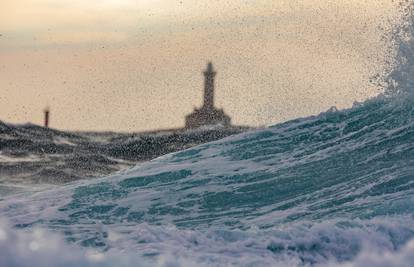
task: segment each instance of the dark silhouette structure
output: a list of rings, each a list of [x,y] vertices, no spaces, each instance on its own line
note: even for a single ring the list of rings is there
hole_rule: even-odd
[[[50,112],[49,108],[46,108],[44,111],[44,127],[47,128],[49,127],[49,118]]]
[[[214,103],[215,93],[215,79],[217,72],[215,71],[212,63],[208,62],[206,70],[203,72],[205,80],[204,81],[204,88],[203,105],[199,108],[194,108],[193,112],[185,117],[185,127],[181,128],[171,128],[145,131],[134,134],[145,135],[150,135],[162,133],[170,135],[180,135],[190,130],[201,128],[199,132],[206,131],[212,131],[213,135],[208,137],[199,135],[200,140],[208,141],[215,140],[221,137],[227,136],[231,134],[239,133],[253,128],[248,126],[234,125],[231,124],[231,117],[226,114],[223,109],[216,108]],[[50,121],[50,109],[48,107],[44,109],[44,127],[49,129]],[[206,128],[202,128],[204,126],[219,126],[221,127]]]
[[[214,71],[213,66],[211,62],[208,62],[207,68],[204,72],[205,79],[204,90],[204,101],[203,106],[199,109],[194,109],[193,113],[186,116],[185,128],[190,129],[198,128],[202,126],[213,125],[219,125],[227,127],[231,125],[231,118],[224,113],[223,109],[219,109],[215,108],[214,103],[214,91],[215,89],[214,84],[214,80],[217,73]]]

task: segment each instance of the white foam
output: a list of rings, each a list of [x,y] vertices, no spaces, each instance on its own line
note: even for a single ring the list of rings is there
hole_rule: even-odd
[[[145,225],[137,225],[129,235],[140,239],[121,237],[111,240],[110,250],[102,251],[86,248],[82,248],[66,243],[60,235],[37,228],[29,230],[13,230],[4,220],[0,224],[0,267],[24,267],[34,266],[38,267],[105,266],[158,266],[162,267],[213,266],[283,266],[288,267],[307,266],[311,263],[316,267],[367,267],[397,267],[414,266],[414,240],[400,246],[396,246],[393,241],[399,234],[403,235],[405,230],[401,226],[401,221],[383,219],[367,223],[360,228],[346,230],[329,223],[318,224],[308,227],[296,228],[295,233],[288,229],[274,234],[264,233],[257,229],[230,232],[217,230],[206,233],[186,230],[179,230],[174,227],[156,227]],[[304,258],[307,263],[303,263]],[[269,247],[273,248],[272,252]]]

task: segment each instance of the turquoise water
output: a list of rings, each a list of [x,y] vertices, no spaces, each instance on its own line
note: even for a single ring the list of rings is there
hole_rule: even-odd
[[[231,137],[163,157],[111,176],[86,182],[80,182],[33,193],[22,193],[0,202],[0,212],[14,227],[26,230],[41,227],[61,235],[71,244],[84,249],[88,248],[106,255],[137,255],[145,263],[153,263],[170,254],[182,261],[189,260],[192,265],[217,265],[264,266],[271,264],[299,266],[351,261],[366,247],[376,250],[401,251],[414,236],[413,204],[414,199],[414,106],[409,98],[404,100],[384,97],[380,97],[348,110],[327,112],[318,116],[295,120],[268,128]]]

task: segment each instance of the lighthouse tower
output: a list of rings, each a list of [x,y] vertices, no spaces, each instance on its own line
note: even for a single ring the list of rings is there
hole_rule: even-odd
[[[205,78],[204,91],[204,101],[202,109],[213,111],[214,109],[214,81],[216,74],[217,73],[213,70],[213,66],[211,62],[209,62],[207,66],[206,72],[205,70],[204,73]]]
[[[231,122],[231,118],[221,109],[217,109],[214,105],[215,84],[214,84],[216,73],[211,62],[209,62],[205,71],[204,72],[204,99],[203,106],[199,109],[194,109],[193,113],[186,116],[186,128],[191,129],[198,128],[202,126],[213,125],[230,126]]]

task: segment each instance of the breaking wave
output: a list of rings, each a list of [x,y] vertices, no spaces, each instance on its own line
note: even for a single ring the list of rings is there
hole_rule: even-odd
[[[0,201],[0,214],[8,220],[0,225],[0,266],[46,266],[307,266],[412,266],[414,262],[414,151],[414,61],[413,24],[409,20],[399,31],[396,65],[388,78],[389,92],[346,110],[330,110],[320,115],[291,121],[265,129],[248,132],[167,155],[104,178],[80,181],[62,186],[44,189],[18,190]]]

